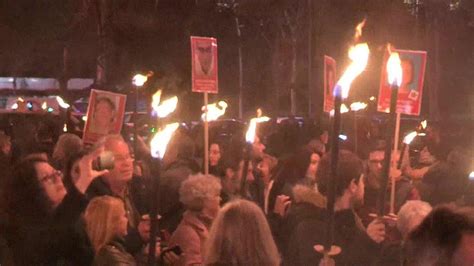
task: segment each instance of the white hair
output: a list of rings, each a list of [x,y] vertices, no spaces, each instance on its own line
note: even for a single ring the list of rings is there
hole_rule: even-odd
[[[180,201],[185,205],[187,209],[195,211],[201,211],[203,207],[204,200],[210,198],[220,195],[221,188],[221,184],[219,179],[212,175],[197,174],[189,176],[181,185],[179,192],[180,197]]]
[[[102,146],[106,147],[108,145],[112,142],[122,142],[126,143],[125,139],[119,134],[110,134],[100,138],[93,146],[93,150]]]
[[[418,200],[409,200],[401,207],[398,213],[397,227],[400,232],[403,236],[407,236],[413,228],[412,228],[414,224],[416,226],[431,212],[432,208],[430,204],[426,202]]]

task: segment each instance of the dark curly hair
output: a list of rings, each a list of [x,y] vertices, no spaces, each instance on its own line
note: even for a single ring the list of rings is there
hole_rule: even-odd
[[[12,172],[6,184],[7,188],[5,192],[6,206],[7,215],[12,219],[11,221],[15,223],[19,222],[24,223],[37,223],[49,216],[52,210],[52,205],[41,185],[37,177],[37,172],[35,166],[38,163],[50,163],[42,158],[34,157],[28,157],[18,162],[14,167]]]

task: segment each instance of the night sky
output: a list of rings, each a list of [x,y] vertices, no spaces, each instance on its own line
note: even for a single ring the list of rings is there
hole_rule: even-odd
[[[129,90],[131,77],[137,71],[155,71],[147,89],[151,91],[163,87],[166,94],[177,94],[184,102],[181,113],[186,116],[201,105],[200,95],[191,93],[191,69],[189,36],[194,35],[218,38],[219,54],[219,98],[227,99],[230,103],[229,116],[237,115],[238,73],[238,40],[235,19],[239,19],[242,33],[241,42],[243,52],[244,114],[252,114],[256,107],[262,107],[271,114],[289,114],[289,88],[296,90],[296,110],[298,114],[308,114],[309,95],[312,99],[312,116],[321,112],[322,94],[322,57],[328,54],[338,60],[338,71],[347,65],[347,48],[351,45],[355,25],[363,19],[368,20],[361,40],[369,42],[371,57],[366,71],[353,85],[350,98],[354,100],[366,100],[378,92],[382,58],[385,45],[390,42],[399,49],[424,50],[428,52],[427,72],[425,80],[422,115],[435,119],[452,118],[456,116],[474,117],[474,91],[474,1],[467,0],[457,1],[427,1],[415,12],[401,0],[314,0],[309,10],[307,0],[252,0],[234,1],[239,4],[234,10],[230,7],[233,1],[189,0],[144,0],[140,1],[114,0],[1,0],[0,5],[0,76],[35,77],[62,77],[64,72],[68,77],[95,78],[97,56],[101,53],[97,32],[98,14],[105,11],[97,5],[108,4],[107,30],[108,48],[106,52],[108,80],[104,88],[123,92]],[[291,83],[291,66],[294,47],[296,52],[296,79]],[[308,66],[310,50],[312,55],[311,85],[309,90]],[[309,50],[308,39],[310,27],[312,44]],[[67,50],[66,61],[63,56],[65,46]],[[63,68],[64,60],[67,66],[65,73]]]

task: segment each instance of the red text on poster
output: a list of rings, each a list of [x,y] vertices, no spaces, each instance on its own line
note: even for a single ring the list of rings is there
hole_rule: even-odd
[[[197,92],[218,93],[218,65],[217,42],[216,38],[202,37],[197,37],[191,36],[192,74],[192,91]]]
[[[402,80],[398,93],[397,112],[403,114],[419,116],[420,114],[425,70],[427,57],[427,53],[423,51],[395,50],[395,52],[398,52],[401,60],[403,73]],[[388,84],[386,67],[389,55],[387,53],[384,58],[384,61],[382,69],[381,80],[379,92],[378,105],[377,109],[381,112],[389,112],[391,94],[389,82]]]
[[[119,134],[122,127],[125,109],[126,99],[126,95],[97,90],[91,90],[87,114],[87,118],[84,130],[83,137],[84,143],[93,143],[103,136],[110,134]]]
[[[334,96],[333,91],[336,84],[336,62],[333,58],[328,56],[324,56],[324,112],[329,112],[334,109]]]

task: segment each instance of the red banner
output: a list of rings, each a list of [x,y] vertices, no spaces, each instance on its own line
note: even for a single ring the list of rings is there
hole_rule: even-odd
[[[403,114],[419,116],[421,109],[421,104],[427,56],[427,52],[422,51],[394,50],[398,52],[401,60],[403,72],[402,83],[399,89],[397,105],[397,111]],[[384,57],[384,61],[382,69],[377,111],[389,113],[390,105],[391,91],[387,78],[387,72],[386,67],[389,55],[388,52]]]
[[[333,91],[337,81],[336,78],[336,62],[333,58],[328,56],[324,56],[324,112],[329,112],[334,109],[334,95]]]
[[[83,134],[83,139],[84,143],[93,143],[103,136],[110,134],[120,134],[123,122],[126,100],[126,95],[113,93],[105,91],[97,90],[92,89],[90,95],[86,122]]]
[[[218,93],[218,65],[217,42],[216,38],[198,37],[191,36],[192,72],[192,91],[197,92]]]

